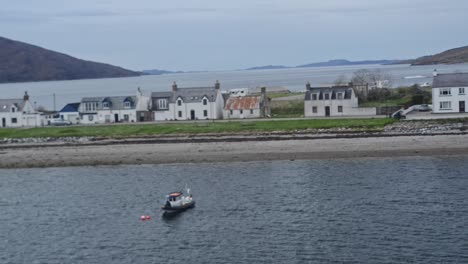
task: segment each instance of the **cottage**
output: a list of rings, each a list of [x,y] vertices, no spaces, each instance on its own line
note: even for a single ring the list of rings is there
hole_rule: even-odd
[[[66,105],[61,109],[59,113],[60,119],[65,121],[69,121],[73,124],[77,124],[80,123],[80,119],[79,108],[80,104],[79,102],[77,103],[71,103]]]
[[[257,96],[255,95],[246,95],[232,94],[227,100],[223,112],[223,118],[228,119],[259,118],[270,117],[271,113],[269,99],[266,95],[266,88],[261,88],[261,94]]]
[[[137,96],[120,96],[98,97],[86,97],[82,99],[78,109],[80,117],[80,123],[85,124],[97,124],[108,123],[129,122],[146,121],[147,112],[149,112],[150,104],[149,106],[150,101],[148,96],[144,96],[140,89],[138,89]]]
[[[432,103],[433,101],[432,112],[435,113],[466,113],[466,103],[468,100],[468,73],[461,73],[439,74],[435,70],[434,72],[432,90]]]
[[[34,107],[29,100],[29,95],[25,92],[23,99],[0,99],[0,127],[4,128],[7,127],[33,127],[41,125],[39,112],[36,111]]]
[[[168,92],[152,92],[152,110],[154,114],[154,120],[187,120],[210,119],[222,119],[222,111],[224,104],[224,100],[220,90],[220,84],[217,80],[214,87],[201,87],[179,88],[175,82],[172,86],[172,91]]]
[[[306,92],[304,104],[304,115],[307,117],[321,117],[344,116],[369,116],[376,115],[376,108],[362,108],[358,107],[358,99],[355,94],[353,88],[349,86],[315,87],[311,87],[310,83],[306,83]]]

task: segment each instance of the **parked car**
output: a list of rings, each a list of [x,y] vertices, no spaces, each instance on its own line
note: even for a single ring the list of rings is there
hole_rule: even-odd
[[[420,112],[429,111],[431,111],[431,109],[428,104],[421,104],[418,109]]]
[[[65,126],[72,125],[72,122],[68,120],[57,119],[53,119],[51,120],[50,121],[50,125],[53,126]]]

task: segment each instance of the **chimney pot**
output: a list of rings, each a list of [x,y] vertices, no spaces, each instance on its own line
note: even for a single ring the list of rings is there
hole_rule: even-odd
[[[174,81],[172,86],[172,90],[173,92],[177,91],[178,86],[177,85],[175,81]]]

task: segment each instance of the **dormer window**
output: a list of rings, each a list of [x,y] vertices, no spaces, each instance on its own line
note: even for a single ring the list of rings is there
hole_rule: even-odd
[[[131,108],[131,103],[127,101],[125,102],[124,103],[124,108]]]
[[[318,95],[314,93],[313,95],[312,93],[312,100],[317,100],[318,96]]]
[[[177,104],[179,106],[183,105],[182,104],[182,100],[180,99],[178,99]]]
[[[105,109],[109,109],[109,103],[108,102],[104,102],[103,104],[103,108]]]
[[[167,99],[158,99],[158,109],[168,109]]]
[[[342,98],[343,100],[343,93],[337,93],[337,99],[341,100]]]
[[[203,100],[203,105],[207,105],[207,99],[205,97]]]
[[[16,110],[15,107],[12,107],[11,109],[11,113],[12,111],[13,113],[17,111]]]
[[[330,98],[330,94],[328,93],[323,94],[325,95],[325,100],[329,100]]]

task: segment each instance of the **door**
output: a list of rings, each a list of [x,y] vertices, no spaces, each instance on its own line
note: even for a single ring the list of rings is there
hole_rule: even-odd
[[[460,113],[464,113],[465,111],[465,101],[459,101],[459,111]]]
[[[114,117],[115,120],[114,120],[116,123],[119,122],[119,115],[117,114],[115,114]]]
[[[191,110],[190,114],[191,116],[191,120],[195,120],[195,110]]]
[[[2,127],[6,127],[6,118],[2,118]]]
[[[331,107],[327,106],[325,108],[325,116],[328,117],[330,116],[330,108]]]

